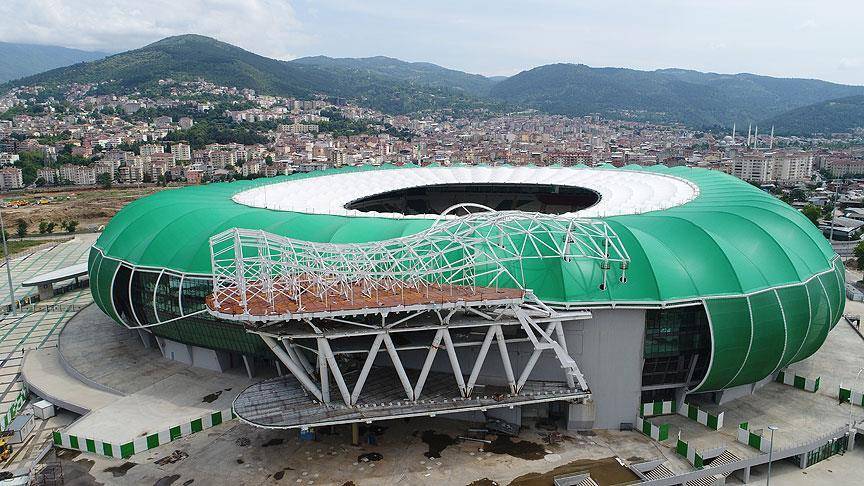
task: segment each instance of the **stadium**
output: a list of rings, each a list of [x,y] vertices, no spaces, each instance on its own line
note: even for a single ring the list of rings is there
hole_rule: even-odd
[[[614,428],[633,422],[640,403],[694,396],[720,403],[749,393],[789,365],[814,354],[843,313],[844,266],[818,229],[795,209],[755,187],[718,171],[660,165],[647,167],[382,166],[336,169],[282,177],[166,190],[129,204],[113,218],[90,252],[89,273],[94,302],[113,320],[155,342],[166,357],[209,369],[276,370],[236,397],[233,409],[241,420],[263,428],[299,428],[417,416],[487,413],[518,424],[524,414],[542,413],[565,420],[569,429]]]

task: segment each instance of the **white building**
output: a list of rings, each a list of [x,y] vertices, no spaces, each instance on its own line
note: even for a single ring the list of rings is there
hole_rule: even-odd
[[[37,178],[40,178],[45,181],[46,184],[52,185],[57,182],[57,169],[50,167],[37,168]]]
[[[739,154],[735,157],[732,164],[732,175],[753,183],[766,183],[770,182],[787,183],[794,183],[809,180],[812,172],[812,157],[809,153],[780,151],[762,153],[756,151]]]
[[[176,143],[171,146],[171,152],[174,157],[174,161],[191,161],[192,159],[191,149],[189,145],[185,143]]]
[[[22,170],[16,167],[3,167],[0,171],[0,190],[19,189],[23,187]]]
[[[155,153],[164,153],[164,146],[160,144],[148,144],[140,146],[140,156],[148,156]]]
[[[92,167],[70,164],[64,164],[59,169],[60,181],[69,181],[74,185],[92,185],[96,184],[96,170]]]
[[[20,158],[18,154],[8,153],[4,152],[0,154],[0,165],[11,165],[15,163]]]

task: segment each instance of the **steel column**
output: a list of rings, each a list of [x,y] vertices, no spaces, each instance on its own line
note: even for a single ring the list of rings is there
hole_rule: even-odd
[[[377,334],[367,356],[351,395],[351,405],[355,405],[357,401],[373,364],[376,358],[382,342],[384,338],[384,334]]]
[[[486,358],[493,338],[495,334],[495,326],[490,326],[488,329],[479,351],[470,375],[469,378],[466,389],[466,396],[470,396],[473,390],[475,384]]]
[[[308,377],[303,369],[295,364],[277,342],[276,340],[267,336],[260,335],[262,340],[275,354],[302,385],[320,401],[322,400],[322,395],[317,385]]]
[[[414,389],[414,400],[418,400],[421,394],[424,385],[430,371],[439,346],[443,338],[443,329],[438,329],[431,344],[419,377]]]
[[[464,380],[455,350],[448,328],[442,328],[443,336],[447,352],[456,381],[462,396],[466,396],[466,390]]]
[[[392,339],[389,334],[383,334],[384,338],[384,343],[392,362],[393,362],[395,369],[409,400],[414,400],[413,393],[413,389],[408,379],[407,375],[396,350]]]

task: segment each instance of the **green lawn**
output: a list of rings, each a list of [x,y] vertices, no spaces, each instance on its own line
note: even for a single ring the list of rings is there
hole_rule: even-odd
[[[58,243],[65,240],[8,240],[7,245],[10,255],[14,255],[27,249],[41,244],[52,243]],[[0,243],[0,258],[6,257],[2,247]]]

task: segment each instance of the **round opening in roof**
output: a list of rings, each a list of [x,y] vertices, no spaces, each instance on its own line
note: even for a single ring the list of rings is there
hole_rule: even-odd
[[[235,194],[232,199],[239,204],[282,211],[346,216],[400,218],[404,217],[437,219],[446,208],[460,203],[474,203],[500,210],[515,209],[581,217],[601,217],[642,213],[666,209],[684,204],[698,196],[700,190],[694,183],[678,177],[658,172],[568,167],[509,167],[461,166],[457,167],[419,167],[331,172],[300,177],[281,182],[263,185]]]
[[[402,188],[375,194],[356,199],[344,205],[346,209],[366,212],[389,213],[397,213],[409,216],[431,214],[440,214],[456,204],[471,203],[483,205],[498,211],[517,210],[553,214],[564,214],[579,211],[595,205],[600,201],[601,195],[596,191],[582,187],[553,184],[501,183],[477,182],[479,183],[462,183],[434,184]]]

